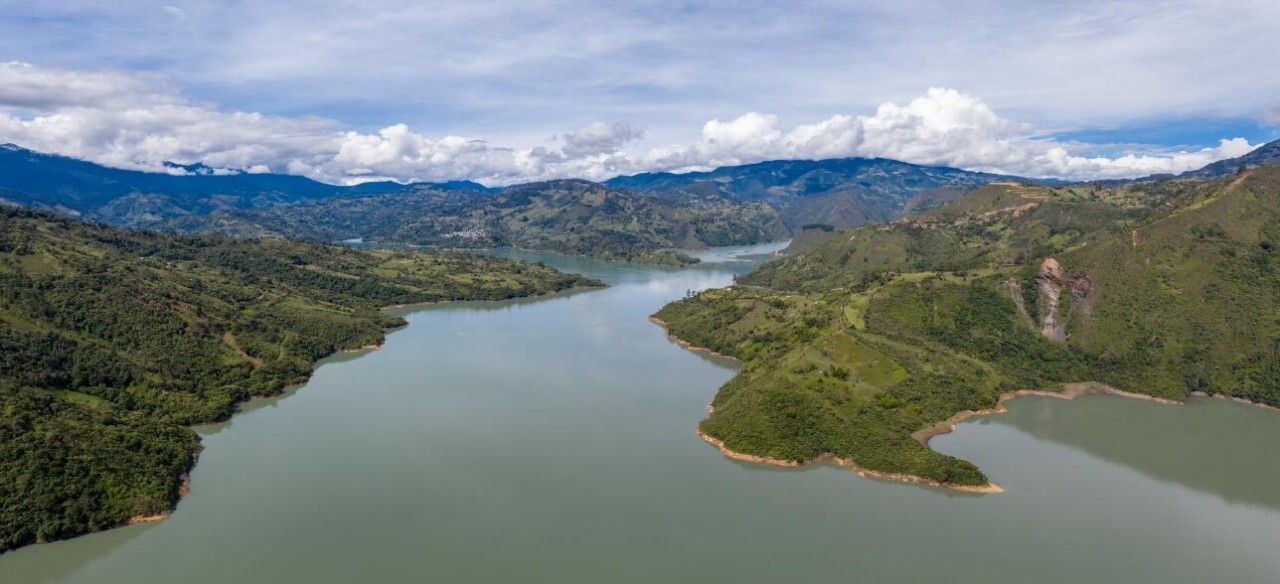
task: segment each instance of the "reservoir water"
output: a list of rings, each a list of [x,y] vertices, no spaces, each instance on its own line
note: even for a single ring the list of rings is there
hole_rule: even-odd
[[[0,555],[0,582],[150,583],[339,582],[1062,582],[1280,582],[1280,413],[1222,400],[1199,398],[1179,407],[1103,395],[1068,401],[1032,396],[1011,401],[1008,413],[974,419],[933,441],[934,448],[976,462],[1007,493],[982,495],[865,479],[832,465],[793,470],[730,461],[692,432],[717,388],[734,374],[734,364],[682,349],[645,318],[667,302],[695,290],[726,285],[753,265],[740,257],[760,248],[708,252],[702,265],[679,271],[535,254],[523,256],[604,279],[613,287],[530,301],[449,304],[403,311],[411,326],[391,333],[382,349],[329,358],[306,385],[278,399],[253,402],[226,424],[202,428],[205,449],[192,476],[191,492],[168,519]]]

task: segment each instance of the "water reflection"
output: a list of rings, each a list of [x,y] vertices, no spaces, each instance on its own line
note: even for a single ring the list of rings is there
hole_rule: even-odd
[[[1280,509],[1280,467],[1274,452],[1280,441],[1280,413],[1227,400],[1193,397],[1184,406],[1166,405],[1114,396],[1092,395],[1070,401],[1041,397],[1025,397],[1008,402],[1008,413],[981,418],[981,423],[1010,427],[1035,438],[1066,445],[1129,468],[1157,480],[1174,483],[1217,496],[1226,501]]]
[[[159,527],[160,523],[153,522],[123,527],[85,537],[28,547],[17,552],[4,554],[0,566],[0,582],[7,584],[38,584],[63,582],[84,570],[95,560],[127,544],[131,541]]]

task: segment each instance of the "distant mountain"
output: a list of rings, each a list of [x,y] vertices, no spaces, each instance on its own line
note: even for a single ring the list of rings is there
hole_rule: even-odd
[[[901,214],[911,200],[927,190],[939,202],[952,199],[992,182],[1024,180],[1013,177],[942,167],[925,166],[884,159],[847,158],[815,161],[804,160],[767,162],[720,168],[709,172],[675,173],[651,173],[615,178],[604,183],[610,187],[636,192],[667,200],[687,200],[713,198],[767,203],[778,211],[786,224],[793,230],[804,224],[819,223],[845,228],[864,223],[891,219]]]
[[[1212,163],[1198,170],[1185,172],[1178,176],[1182,178],[1201,178],[1208,179],[1221,177],[1236,173],[1241,167],[1250,168],[1256,168],[1260,166],[1280,163],[1280,139],[1266,144],[1255,150],[1242,156]]]
[[[247,210],[230,210],[176,219],[165,226],[184,231],[208,231],[237,236],[273,236],[334,241],[356,239],[371,242],[466,248],[518,247],[613,259],[677,265],[689,261],[671,250],[773,241],[787,238],[788,231],[775,211],[765,204],[724,200],[664,201],[618,190],[584,180],[569,179],[519,185],[493,193],[465,193],[445,190],[433,185],[417,186],[393,193],[335,198],[315,203]]]
[[[12,144],[0,145],[0,199],[15,204],[45,208],[65,214],[132,227],[154,226],[173,217],[208,213],[216,210],[257,208],[319,200],[344,194],[388,192],[403,189],[403,185],[391,182],[368,183],[353,187],[328,185],[300,176],[274,174],[222,173],[202,164],[185,165],[167,162],[166,167],[185,174],[152,173],[111,168],[72,158],[35,152]]]

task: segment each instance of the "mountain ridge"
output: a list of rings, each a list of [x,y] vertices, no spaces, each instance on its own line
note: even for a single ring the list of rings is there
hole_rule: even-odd
[[[720,245],[747,244],[785,239],[789,233],[772,209],[762,204],[727,201],[670,202],[626,193],[584,179],[557,179],[513,186],[499,191],[472,195],[443,191],[430,186],[417,186],[393,193],[332,199],[294,206],[217,212],[207,216],[178,218],[165,226],[184,231],[208,231],[237,236],[269,236],[330,240],[362,239],[366,242],[464,248],[518,247],[620,260],[671,265],[687,264],[693,260],[674,250]]]
[[[777,209],[791,230],[812,222],[847,228],[863,223],[887,220],[898,216],[911,200],[927,190],[956,189],[955,196],[992,182],[1005,181],[1031,182],[1018,177],[970,171],[950,167],[921,165],[882,158],[853,158],[815,160],[776,160],[688,173],[645,173],[606,180],[607,185],[665,199],[679,200],[693,198],[718,197],[736,200],[765,202]]]

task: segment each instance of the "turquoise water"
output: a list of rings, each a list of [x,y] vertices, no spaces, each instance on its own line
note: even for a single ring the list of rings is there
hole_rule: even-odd
[[[279,399],[251,403],[230,422],[202,429],[206,449],[192,476],[192,489],[171,518],[0,555],[0,582],[213,583],[246,582],[928,582],[1280,582],[1280,456],[1280,413],[1204,397],[1179,407],[1101,395],[1067,401],[1034,397],[1012,400],[1007,414],[977,418],[934,440],[937,449],[977,462],[1007,493],[980,495],[865,479],[831,465],[792,471],[727,460],[692,433],[718,386],[734,375],[734,364],[682,349],[645,318],[665,303],[690,291],[729,284],[751,261],[725,261],[760,249],[707,253],[708,262],[688,270],[669,270],[529,253],[519,255],[607,280],[613,287],[530,301],[452,304],[405,311],[410,326],[392,333],[383,349],[326,359],[308,384]]]

